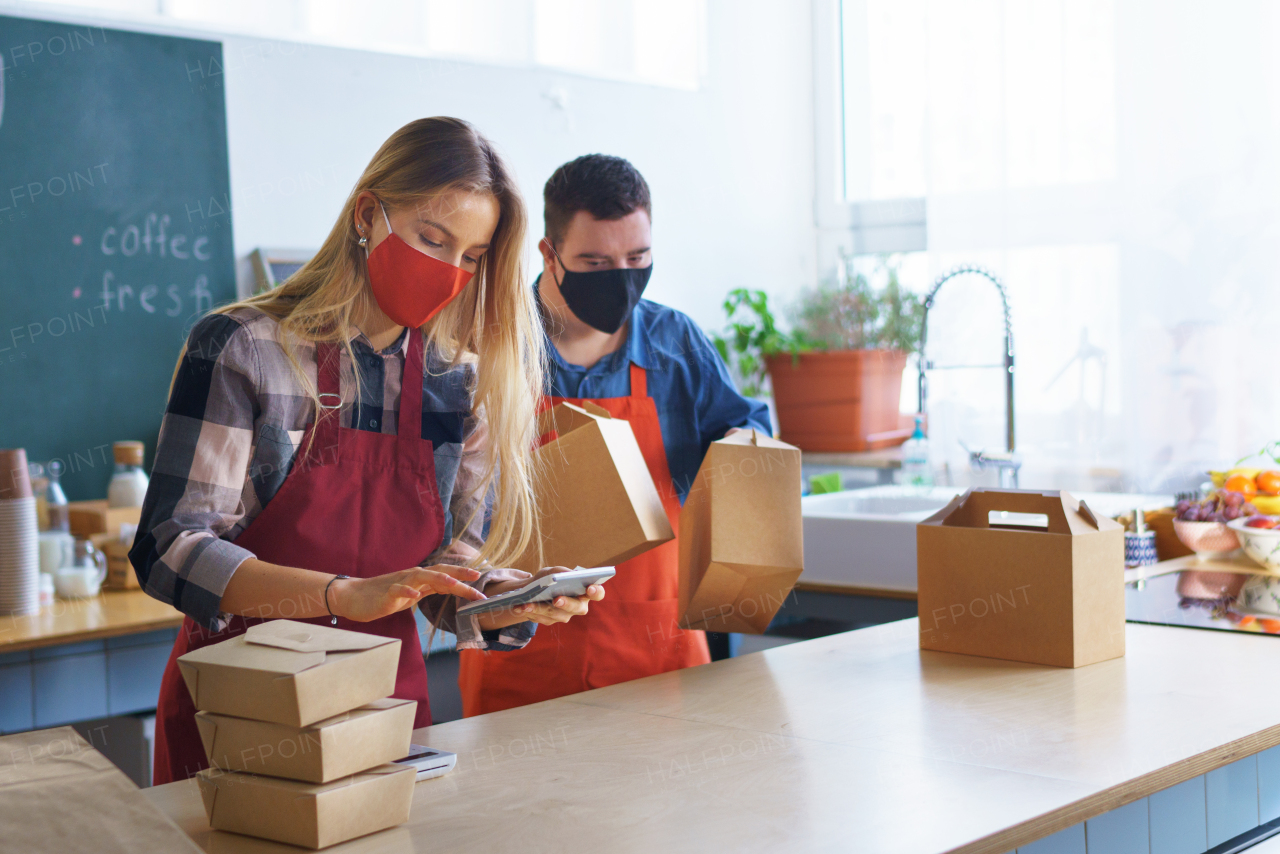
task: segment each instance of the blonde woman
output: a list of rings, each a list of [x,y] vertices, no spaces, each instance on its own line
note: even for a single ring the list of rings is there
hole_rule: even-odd
[[[528,574],[483,568],[508,562],[538,536],[531,484],[533,429],[543,378],[542,337],[531,290],[523,285],[520,264],[526,221],[524,204],[504,164],[484,137],[463,120],[436,117],[407,124],[384,143],[358,181],[331,232],[314,258],[276,290],[218,310],[195,325],[175,373],[139,531],[130,556],[144,590],[187,615],[164,675],[158,704],[154,782],[184,779],[207,765],[194,719],[193,704],[175,663],[180,654],[243,633],[250,624],[273,617],[306,620],[401,639],[396,696],[418,701],[416,727],[430,724],[426,675],[412,609],[416,604],[434,625],[455,631],[462,648],[504,650],[526,645],[537,623],[564,623],[604,595],[598,586],[584,596],[457,621],[457,599],[481,599],[523,583]]]

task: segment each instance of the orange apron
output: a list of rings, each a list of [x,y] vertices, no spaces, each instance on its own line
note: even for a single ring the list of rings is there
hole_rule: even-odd
[[[465,717],[498,711],[709,662],[705,632],[678,629],[678,545],[675,539],[617,566],[617,575],[605,584],[606,599],[591,603],[588,615],[552,626],[539,626],[535,636],[523,649],[492,654],[478,650],[461,650],[459,680]],[[678,531],[680,505],[668,467],[655,403],[647,394],[646,370],[633,363],[630,367],[631,396],[591,400],[615,417],[629,421],[674,531]],[[548,405],[566,402],[580,404],[582,399],[550,398]]]

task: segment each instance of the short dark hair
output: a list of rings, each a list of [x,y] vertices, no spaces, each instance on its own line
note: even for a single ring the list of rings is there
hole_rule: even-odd
[[[564,238],[568,225],[578,211],[585,210],[596,220],[617,220],[641,208],[652,218],[651,199],[648,184],[638,170],[623,157],[589,153],[559,167],[546,182],[544,189],[544,213],[545,233],[554,245],[559,245]]]

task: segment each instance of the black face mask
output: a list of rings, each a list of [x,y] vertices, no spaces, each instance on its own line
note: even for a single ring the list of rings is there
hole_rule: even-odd
[[[612,334],[621,328],[642,296],[652,273],[652,263],[646,268],[620,268],[582,272],[564,271],[559,287],[565,303],[581,321],[600,331]]]

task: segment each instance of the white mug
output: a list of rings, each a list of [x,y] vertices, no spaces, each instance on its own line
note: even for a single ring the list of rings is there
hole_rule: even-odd
[[[62,567],[73,565],[75,556],[74,550],[75,544],[75,539],[71,534],[64,531],[54,530],[41,532],[38,537],[40,571],[51,575]]]
[[[65,567],[58,570],[54,575],[55,586],[58,596],[65,598],[88,598],[97,596],[106,575],[105,567],[91,566],[89,567]]]

